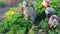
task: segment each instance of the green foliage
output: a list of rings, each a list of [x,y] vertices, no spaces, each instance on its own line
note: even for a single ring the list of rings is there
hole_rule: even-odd
[[[45,19],[46,15],[45,14],[45,8],[42,7],[42,0],[37,0],[36,3],[37,1],[35,9],[37,19]]]
[[[32,25],[32,22],[30,21],[25,20],[23,17],[22,13],[18,14],[16,12],[17,8],[12,8],[6,13],[6,17],[3,22],[3,23],[0,28],[0,33],[3,33],[14,34],[15,32],[18,34],[24,34],[26,31],[26,29],[30,29]],[[16,32],[16,31],[17,31],[18,32]]]
[[[21,7],[22,5],[22,3],[18,3],[20,4],[17,6]]]
[[[60,28],[60,21],[56,28],[56,30],[52,30],[48,28],[48,23],[47,25],[48,21],[48,17],[46,17],[45,13],[44,15],[45,9],[44,7],[43,9],[42,2],[44,0],[37,0],[36,8],[35,9],[38,20],[40,17],[41,20],[39,25],[40,27],[41,28],[46,31],[50,34],[59,34],[60,30],[59,32]],[[58,16],[59,22],[60,20],[60,5],[59,4],[60,0],[59,1],[57,0],[50,0],[51,4],[50,7],[54,8],[57,16]]]
[[[46,29],[48,26],[48,18],[45,18],[45,19],[41,21],[39,25],[41,27],[39,28]]]
[[[6,5],[2,2],[0,2],[0,6],[3,6]]]
[[[1,33],[6,34],[4,33],[12,34],[16,34],[14,33],[19,34],[25,34],[26,30],[31,28],[33,24],[32,23],[31,21],[28,21],[24,19],[21,13],[19,14],[16,13],[16,12],[18,8],[19,7],[15,8],[10,8],[10,10],[5,14],[6,16],[5,20],[4,20],[2,25],[1,23],[0,29],[0,33],[3,34]],[[47,31],[48,33],[49,34],[60,34],[60,22],[59,23],[56,28],[55,30],[51,29],[48,28],[48,18],[45,14],[45,8],[43,8],[42,4],[42,0],[36,0],[37,2],[35,10],[37,18],[36,16],[36,19],[40,19],[41,20],[39,26],[43,31]],[[51,2],[51,3],[50,7],[54,8],[56,12],[57,17],[58,15],[59,21],[60,21],[60,4],[59,6],[60,0],[59,1],[57,0],[50,0]],[[29,30],[29,34],[32,34],[30,33],[34,34],[34,31],[32,31],[38,29],[38,27],[36,25],[34,29],[33,27],[33,30]],[[21,3],[17,6],[21,7],[22,5],[22,3]],[[31,0],[29,4],[33,3],[32,2]],[[1,6],[3,3],[0,3]]]
[[[47,27],[47,23],[46,22],[42,20],[40,23],[40,27],[42,28],[46,28]]]
[[[10,8],[8,12],[4,14],[6,15],[7,18],[9,16],[15,14],[18,8]]]
[[[29,33],[27,34],[34,34],[34,31],[31,29],[29,29]]]

